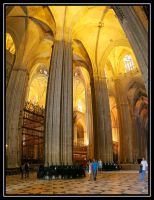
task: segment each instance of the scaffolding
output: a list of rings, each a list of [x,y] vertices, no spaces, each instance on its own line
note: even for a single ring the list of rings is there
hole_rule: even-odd
[[[31,163],[36,164],[45,162],[44,161],[44,146],[45,142],[44,133],[44,122],[45,110],[37,105],[35,105],[30,102],[26,102],[23,112],[23,116],[22,133],[22,156],[21,160],[26,160],[24,159],[31,161]]]
[[[26,102],[23,112],[22,132],[22,155],[21,159],[22,161],[27,160],[34,164],[37,164],[44,163],[44,156],[45,136],[44,128],[45,118],[45,110],[37,105],[35,105],[30,102]],[[87,147],[82,144],[76,144],[78,145],[73,145],[73,160],[85,160],[83,159],[87,157]]]

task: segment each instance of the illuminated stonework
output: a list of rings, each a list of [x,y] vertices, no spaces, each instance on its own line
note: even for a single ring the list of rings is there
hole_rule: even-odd
[[[47,85],[47,78],[43,76],[45,75],[39,74],[35,77],[36,78],[32,80],[30,85],[29,92],[27,100],[32,102],[33,104],[37,104],[41,107],[45,108],[46,95]]]
[[[10,34],[8,33],[6,33],[6,48],[10,53],[15,54],[15,46],[12,38]]]
[[[124,59],[124,63],[126,72],[131,71],[129,70],[133,70],[134,66],[134,63],[131,56],[129,55],[125,55],[123,59]]]
[[[7,126],[6,136],[8,167],[13,168],[19,167],[20,163],[20,143],[19,131],[22,126],[21,114],[23,109],[24,102],[29,101],[35,106],[39,106],[45,108],[45,116],[41,123],[45,126],[45,130],[41,133],[45,135],[42,147],[45,151],[44,156],[44,165],[59,164],[63,162],[66,164],[72,164],[72,144],[88,145],[87,150],[87,157],[92,158],[101,159],[106,162],[118,161],[124,163],[132,163],[143,154],[148,158],[148,146],[138,139],[143,123],[145,128],[142,132],[143,138],[148,138],[147,124],[148,124],[147,106],[140,97],[145,97],[148,102],[148,98],[148,36],[147,29],[148,21],[141,7],[138,8],[131,5],[126,7],[120,5],[116,6],[72,6],[68,5],[64,6],[41,5],[31,6],[14,5],[6,7],[6,47],[7,51],[6,62],[6,71],[10,72],[7,77],[8,81],[6,92],[6,112]],[[135,114],[143,107],[141,106],[145,106],[140,115]],[[140,148],[143,143],[145,148]],[[134,104],[136,107],[134,116]]]

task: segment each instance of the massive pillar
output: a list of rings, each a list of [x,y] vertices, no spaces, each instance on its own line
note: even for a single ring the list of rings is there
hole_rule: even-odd
[[[66,41],[62,40],[56,40],[54,44],[52,55],[49,77],[47,95],[46,113],[45,136],[45,165],[56,164],[62,164],[60,163],[68,164],[72,164],[72,136],[73,116],[72,109],[73,104],[72,83],[73,85],[72,77],[73,79],[72,72],[72,46],[71,42]]]
[[[11,73],[14,63],[15,59],[15,55],[10,53],[7,49],[6,52],[6,64],[5,62],[6,66],[6,89],[7,87]]]
[[[22,126],[23,111],[26,92],[27,87],[28,83],[29,73],[31,67],[32,59],[36,58],[34,53],[35,49],[31,48],[37,46],[38,42],[40,42],[41,38],[41,32],[39,37],[33,38],[33,35],[34,34],[28,34],[30,33],[30,29],[28,23],[27,25],[28,20],[23,20],[23,29],[19,38],[18,44],[19,44],[17,49],[16,47],[16,56],[14,64],[12,68],[9,80],[7,87],[6,96],[6,147],[7,167],[10,168],[20,167],[22,145],[21,144],[22,140],[22,136],[21,132],[22,132],[21,126]],[[31,42],[32,38],[34,42]],[[12,26],[15,28],[17,27]]]
[[[143,76],[147,93],[148,95],[148,66],[149,68],[148,59],[148,33],[141,22],[139,18],[136,14],[134,9],[133,6],[113,6],[113,8],[116,13],[121,24],[132,47],[138,62]]]
[[[139,142],[137,137],[137,133],[138,129],[137,130],[136,125],[135,120],[136,122],[135,116],[133,110],[134,108],[131,107],[131,112],[132,126],[132,152],[133,156],[132,154],[133,158],[133,162],[136,162],[139,157],[138,154],[139,156],[139,151],[138,144]]]
[[[77,125],[74,121],[74,125],[73,138],[73,145],[77,145]]]
[[[20,118],[20,114],[23,109],[25,96],[25,90],[27,86],[28,80],[28,73],[26,69],[14,67],[11,74],[8,85],[6,93],[6,152],[7,164],[7,168],[15,168],[20,166],[21,156],[21,146],[22,136],[21,131],[19,126]]]
[[[132,163],[133,161],[133,138],[132,136],[133,132],[131,115],[130,110],[128,103],[126,91],[123,91],[123,80],[119,79],[115,79],[114,84],[115,82],[116,96],[118,112],[119,126],[120,144],[120,153],[119,157],[120,162],[127,163]]]
[[[61,84],[62,78],[62,71],[63,51],[63,41],[55,41],[54,44],[51,61],[50,67],[48,84],[46,102],[46,110],[45,131],[45,165],[53,163],[56,164],[60,162],[60,148],[59,150],[60,144],[60,126],[61,116],[60,118],[61,110],[60,106],[61,102],[61,88],[62,82]]]
[[[96,159],[97,159],[101,158],[103,162],[112,162],[113,160],[112,141],[111,119],[110,114],[109,101],[107,87],[106,83],[106,79],[104,77],[97,75],[99,74],[94,74],[94,80],[95,106],[95,110],[93,114],[95,119],[94,121],[95,123],[95,130],[94,137],[95,147],[94,152]]]
[[[73,78],[72,55],[72,43],[69,41],[65,41],[64,44],[64,50],[63,65],[62,84],[62,88],[61,107],[62,107],[61,112],[62,112],[61,115],[61,161],[66,164],[72,164],[72,157],[73,135]]]
[[[93,128],[93,121],[92,106],[91,94],[91,90],[90,87],[87,86],[86,93],[86,119],[87,135],[87,140],[89,141],[88,144],[88,148],[87,157],[91,159],[94,157],[94,146],[93,142],[94,144]]]

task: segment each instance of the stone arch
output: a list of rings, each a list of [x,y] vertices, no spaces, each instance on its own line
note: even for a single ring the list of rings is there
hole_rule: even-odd
[[[142,73],[144,80],[147,93],[148,94],[148,50],[148,44],[149,46],[148,39],[148,32],[145,27],[144,25],[143,18],[142,19],[140,18],[135,10],[135,6],[128,6],[127,8],[124,6],[112,6],[112,7],[115,12],[128,39],[133,50],[139,65],[139,67]],[[148,24],[148,20],[147,23],[145,24]]]
[[[148,121],[148,107],[147,103],[143,100],[142,96],[138,98],[135,105],[134,106],[134,111],[136,122],[137,132],[137,136],[139,152],[139,156],[142,157],[146,157],[147,160],[148,143],[148,137],[149,139],[147,127]]]
[[[30,19],[35,23],[42,28],[43,31],[50,33],[53,38],[55,37],[55,32],[54,34],[55,30],[53,30],[46,24],[40,20],[37,19],[33,17],[29,17],[29,19]]]
[[[40,12],[36,11],[42,9],[40,6],[36,6],[35,8],[31,6],[14,6],[12,9],[12,15],[8,16],[7,19],[7,23],[6,30],[13,36],[16,46],[17,51],[16,61],[17,61],[19,57],[23,57],[24,62],[27,60],[21,52],[25,52],[24,46],[23,44],[21,48],[21,44],[24,42],[24,36],[26,40],[25,34],[28,26],[28,20],[32,21],[37,26],[41,29],[44,34],[44,38],[48,39],[49,41],[49,34],[50,36],[50,40],[54,40],[56,30],[56,26],[54,18],[48,6],[44,6],[44,9],[47,9],[46,15],[44,15],[44,18],[41,18],[38,14],[34,15],[33,10],[31,13],[30,8],[34,9],[35,13]],[[16,14],[13,8],[16,7],[16,9],[20,8],[19,13]],[[15,65],[17,65],[17,67],[22,64],[15,62]],[[29,65],[28,61],[27,63],[24,63],[25,65]],[[47,20],[49,17],[49,16],[50,14],[50,18],[48,22]],[[15,22],[16,23],[11,23],[11,22]],[[18,53],[19,50],[20,53]],[[19,28],[20,25],[20,30]],[[21,16],[20,14],[21,12]]]
[[[56,23],[53,15],[49,8],[49,6],[34,6],[36,7],[30,6],[20,6],[21,10],[22,9],[26,16],[22,16],[28,18],[32,20],[44,29],[47,30],[47,29],[51,31],[50,32],[54,35],[52,36],[55,36],[56,30]],[[39,13],[40,9],[42,9],[43,7],[43,12],[48,14],[46,14],[44,15],[44,19],[41,19],[38,14],[36,14],[37,13]],[[50,17],[50,20],[48,21],[47,22],[46,18],[49,13]],[[35,10],[35,18],[33,14],[34,10],[35,8]],[[46,12],[45,10],[46,8]]]
[[[89,56],[87,51],[86,50],[86,49],[81,41],[77,39],[73,39],[74,44],[78,46],[80,50],[82,57],[83,55],[84,61],[81,57],[81,60],[80,57],[78,61],[84,63],[84,66],[86,66],[88,71],[91,76],[92,76],[93,72],[92,68],[92,64]],[[74,54],[75,56],[75,53]]]
[[[85,131],[84,129],[85,134],[84,141],[84,145],[86,145],[88,149],[87,150],[88,155],[91,157],[93,157],[93,147],[94,143],[93,138],[93,120],[92,103],[91,87],[90,82],[90,75],[87,69],[88,68],[84,66],[81,62],[79,66],[73,66],[77,68],[74,69],[74,75],[73,77],[77,80],[81,80],[85,89],[85,103],[82,110],[84,114],[84,121]],[[77,112],[74,109],[74,115],[76,113],[77,115]],[[74,105],[74,95],[73,97],[73,107]],[[76,131],[76,127],[74,130],[74,135]]]
[[[26,99],[24,100],[29,101],[31,100],[29,94],[30,96],[31,90],[30,91],[31,87],[32,83],[33,85],[33,89],[34,91],[35,87],[36,84],[36,87],[42,79],[42,86],[40,86],[40,90],[37,90],[37,87],[36,90],[36,94],[39,94],[36,96],[40,96],[41,94],[41,90],[42,92],[41,88],[43,88],[43,100],[45,98],[47,90],[48,76],[48,69],[44,63],[39,63],[35,65],[34,65],[30,72],[29,79],[29,80],[26,93],[27,93],[26,95]],[[41,104],[39,105],[45,107],[45,105],[46,101],[42,100],[43,104]],[[43,74],[45,73],[42,71],[42,74],[39,70],[45,70],[47,74]],[[35,83],[35,84],[34,86],[34,81]],[[43,84],[44,82],[44,86]]]
[[[128,93],[130,90],[134,91],[132,90],[133,88],[135,93],[136,92],[135,88],[140,89],[141,92],[141,89],[143,94],[147,96],[146,93],[144,83],[141,77],[132,77],[130,81],[128,83],[124,89],[124,90],[128,92],[125,93],[129,94]],[[130,93],[128,97],[129,100],[131,98],[129,96],[131,95],[132,96]],[[134,105],[134,101],[133,100],[132,105]]]
[[[10,53],[15,54],[16,48],[15,49],[15,44],[11,35],[9,35],[11,34],[6,32],[6,48],[9,52],[10,50]],[[11,50],[12,48],[12,52]],[[8,44],[7,45],[7,43],[8,43]]]
[[[113,42],[110,43],[103,54],[100,61],[99,65],[101,66],[105,66],[105,64],[110,53],[115,47],[120,46],[124,46],[129,47],[129,44],[127,40],[125,39],[120,39],[122,40],[117,40]]]
[[[74,52],[74,55],[77,55],[75,60],[75,57],[73,60],[74,65],[78,65],[86,69],[88,73],[90,78],[90,83],[88,87],[89,89],[88,93],[86,90],[86,94],[89,99],[89,105],[88,103],[87,107],[89,110],[89,115],[87,112],[87,120],[89,124],[87,128],[87,133],[89,133],[89,139],[87,137],[87,140],[89,140],[89,147],[88,153],[90,157],[93,157],[94,155],[94,135],[93,135],[95,131],[93,130],[95,129],[94,124],[94,117],[93,117],[95,101],[94,96],[94,83],[93,70],[91,61],[87,51],[86,50],[86,49],[82,43],[81,41],[77,40],[73,40],[75,43],[75,45],[79,46],[79,47],[81,51],[81,55],[84,57],[82,57],[76,52]]]
[[[143,81],[140,79],[135,78],[137,79],[133,79],[128,83],[127,90],[127,96],[130,108],[133,124],[134,129],[133,127],[134,149],[134,158],[137,159],[144,157],[147,159],[148,159],[149,140],[148,125],[148,99],[144,85]]]
[[[16,57],[16,47],[12,37],[10,33],[6,32],[5,37],[6,35],[6,51],[5,49],[6,57],[6,69],[5,67],[6,73],[6,85],[7,87],[10,77],[14,64]]]
[[[18,33],[12,26],[11,21],[10,23],[6,23],[6,33],[9,33],[11,36],[14,42],[16,50],[16,52],[18,48],[20,43],[20,39],[18,38],[20,38]]]

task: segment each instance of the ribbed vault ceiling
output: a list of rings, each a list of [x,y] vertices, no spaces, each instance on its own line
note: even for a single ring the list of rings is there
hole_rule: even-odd
[[[15,6],[10,9],[7,8],[7,20],[6,29],[12,36],[15,46],[17,58],[20,58],[23,66],[27,66],[30,72],[34,65],[41,63],[44,63],[48,70],[52,51],[52,45],[55,39],[59,39],[61,37],[68,38],[68,35],[72,35],[73,49],[73,58],[76,62],[76,64],[85,62],[88,66],[92,65],[91,68],[95,71],[103,70],[108,61],[113,69],[112,75],[114,75],[125,71],[122,61],[118,66],[119,61],[126,53],[130,53],[133,59],[135,58],[125,34],[113,9],[109,6]],[[73,85],[76,91],[75,96],[79,96],[79,99],[84,99],[84,95],[81,98],[81,94],[85,95],[83,91],[83,83],[79,84],[79,80],[74,80]],[[40,87],[36,80],[37,89]],[[42,81],[42,84],[46,85],[46,81]],[[32,70],[34,75],[37,71]],[[39,75],[37,80],[41,81]],[[109,69],[106,66],[106,71]],[[27,35],[25,33],[27,29]],[[35,82],[33,81],[33,87]]]

